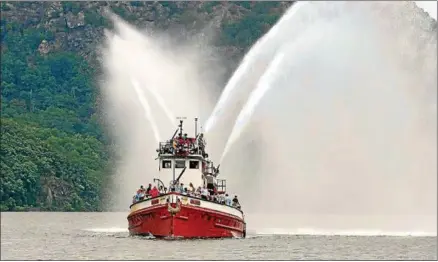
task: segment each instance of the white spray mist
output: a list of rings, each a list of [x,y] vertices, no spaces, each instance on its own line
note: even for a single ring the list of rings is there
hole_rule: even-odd
[[[154,177],[158,177],[158,163],[155,159],[159,139],[165,140],[171,137],[176,127],[174,118],[179,116],[188,118],[184,129],[190,134],[194,134],[194,125],[193,120],[196,116],[201,119],[206,118],[213,106],[210,90],[216,90],[221,83],[215,78],[214,73],[219,65],[213,64],[208,67],[204,66],[211,57],[205,54],[214,54],[207,43],[195,43],[176,41],[170,36],[163,34],[152,35],[148,32],[142,33],[114,16],[115,32],[106,32],[107,38],[102,50],[102,59],[105,70],[101,89],[104,100],[103,107],[111,127],[110,131],[117,144],[119,145],[115,179],[112,192],[112,200],[111,207],[120,210],[126,210],[131,202],[132,196],[140,185],[146,185],[152,182]]]
[[[275,227],[291,231],[303,227],[315,229],[405,231],[436,232],[436,116],[436,112],[429,109],[436,104],[436,42],[436,21],[421,15],[413,3],[329,2],[314,2],[301,9],[290,20],[289,28],[284,25],[281,51],[285,57],[276,79],[271,80],[271,89],[245,121],[249,124],[222,163],[222,173],[230,179],[228,183],[230,190],[239,192],[246,211],[249,224],[257,229]],[[302,21],[299,34],[287,39],[288,31],[298,30],[296,20]],[[238,148],[247,147],[258,147],[256,152]]]

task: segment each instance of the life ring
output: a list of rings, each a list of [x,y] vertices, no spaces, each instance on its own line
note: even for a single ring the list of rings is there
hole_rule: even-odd
[[[167,203],[167,208],[169,213],[173,215],[177,213],[181,210],[181,203],[179,199],[178,200],[175,208],[171,206],[171,203]]]

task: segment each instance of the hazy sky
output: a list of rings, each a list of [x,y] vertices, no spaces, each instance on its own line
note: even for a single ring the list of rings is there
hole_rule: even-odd
[[[436,21],[437,17],[437,1],[413,1],[417,4],[416,5],[423,9],[427,12],[428,12],[430,16],[434,18]]]

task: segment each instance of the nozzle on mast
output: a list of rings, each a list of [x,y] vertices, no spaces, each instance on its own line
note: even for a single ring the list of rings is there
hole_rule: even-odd
[[[197,137],[197,126],[198,118],[195,118],[195,137]]]

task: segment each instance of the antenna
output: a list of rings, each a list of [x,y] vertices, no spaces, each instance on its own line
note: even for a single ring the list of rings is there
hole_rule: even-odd
[[[195,137],[197,137],[197,125],[198,119],[196,116],[195,121]]]

